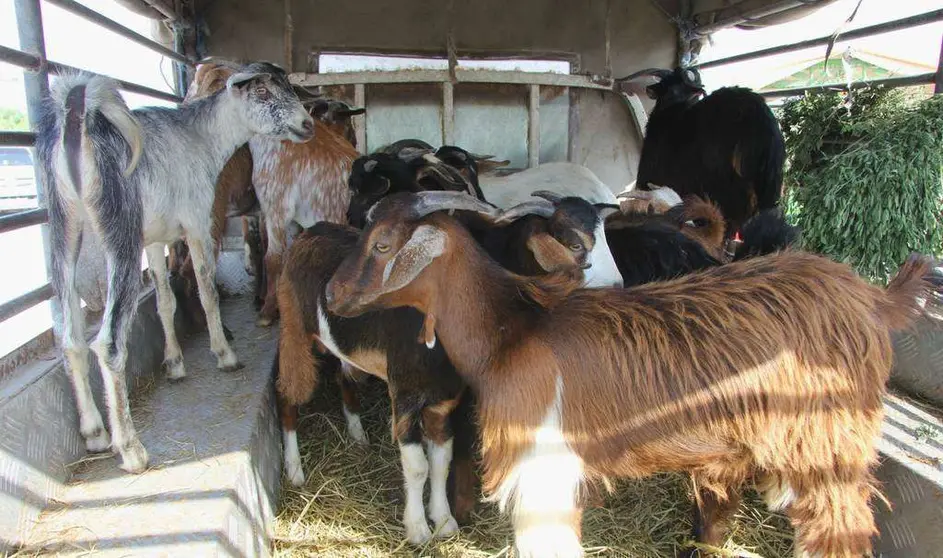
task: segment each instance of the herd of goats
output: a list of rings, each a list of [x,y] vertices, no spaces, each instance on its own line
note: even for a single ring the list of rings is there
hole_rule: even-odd
[[[277,397],[283,432],[285,474],[297,486],[305,481],[296,434],[298,406],[310,400],[323,375],[333,373],[341,389],[348,435],[366,444],[356,388],[365,373],[387,381],[404,479],[406,539],[415,544],[455,533],[484,492],[513,522],[518,557],[581,557],[581,509],[599,503],[599,490],[616,478],[639,478],[666,471],[690,473],[694,488],[694,538],[721,547],[742,486],[752,483],[772,509],[784,510],[796,531],[797,556],[848,556],[867,554],[876,528],[869,502],[879,494],[873,474],[886,383],[892,366],[891,334],[933,309],[941,282],[931,259],[913,255],[885,289],[867,283],[848,266],[800,250],[779,206],[785,153],[779,125],[761,97],[743,88],[725,88],[706,96],[696,70],[650,70],[639,74],[656,102],[647,127],[635,186],[617,196],[584,166],[555,162],[507,175],[496,170],[507,163],[461,149],[405,139],[360,157],[350,118],[365,111],[292,85],[277,65],[210,59],[201,64],[183,103],[178,107],[129,109],[110,79],[82,74],[59,77],[36,135],[53,243],[53,284],[64,309],[61,337],[88,451],[115,450],[129,473],[145,471],[149,460],[130,417],[125,377],[129,332],[142,288],[141,252],[147,256],[165,338],[165,368],[171,381],[187,375],[174,327],[177,310],[207,328],[220,371],[241,368],[220,315],[214,267],[227,217],[259,210],[260,222],[243,218],[248,264],[254,268],[261,326],[278,320]],[[92,346],[105,382],[109,431],[92,397],[81,299],[104,316]],[[422,494],[429,480],[428,518]]]

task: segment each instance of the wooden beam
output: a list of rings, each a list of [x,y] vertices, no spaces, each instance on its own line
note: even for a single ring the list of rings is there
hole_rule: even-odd
[[[528,120],[528,142],[527,146],[528,154],[528,167],[533,168],[539,166],[540,144],[540,121],[539,116],[540,94],[540,86],[535,84],[529,85]]]
[[[362,154],[367,154],[366,112],[362,118],[356,118],[352,119],[356,138],[358,151]],[[365,85],[361,83],[354,85],[354,105],[357,107],[366,107],[365,90]]]
[[[450,82],[442,82],[443,98],[442,121],[442,139],[443,145],[454,145],[455,141],[454,134],[454,85]]]

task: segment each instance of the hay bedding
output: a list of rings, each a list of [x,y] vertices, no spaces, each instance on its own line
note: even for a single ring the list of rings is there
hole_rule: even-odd
[[[300,490],[284,482],[275,528],[274,551],[280,557],[318,556],[323,558],[425,556],[453,558],[513,557],[513,538],[508,519],[499,515],[495,505],[480,503],[469,525],[463,526],[459,535],[417,549],[405,542],[400,518],[403,495],[398,452],[390,433],[390,407],[384,383],[372,379],[362,386],[363,423],[371,444],[364,450],[350,442],[346,434],[339,393],[333,381],[322,379],[320,392],[311,403],[301,409],[298,439],[307,480]],[[661,475],[646,480],[618,482],[615,493],[607,498],[606,508],[588,509],[584,515],[583,542],[589,556],[648,558],[672,557],[689,538],[691,492],[683,475]],[[792,532],[783,516],[770,513],[753,493],[747,493],[722,556],[781,558],[792,557]]]

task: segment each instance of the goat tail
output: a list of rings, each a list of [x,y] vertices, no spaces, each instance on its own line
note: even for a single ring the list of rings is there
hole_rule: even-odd
[[[878,310],[884,323],[892,330],[898,331],[908,328],[917,317],[923,313],[936,317],[939,313],[943,280],[943,268],[934,265],[931,259],[919,254],[912,254],[888,285],[883,298],[878,301]]]
[[[114,127],[130,148],[130,157],[122,176],[127,177],[136,169],[143,151],[143,137],[140,123],[120,95],[117,82],[110,78],[81,73],[60,76],[51,88],[51,96],[55,105],[63,116],[63,145],[67,161],[78,161],[76,154],[81,145],[81,135],[86,135],[89,118],[97,112]]]

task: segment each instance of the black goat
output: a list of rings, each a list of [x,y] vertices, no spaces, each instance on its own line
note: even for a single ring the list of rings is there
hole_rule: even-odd
[[[783,137],[775,117],[763,98],[749,89],[738,87],[722,88],[700,100],[705,93],[696,70],[676,68],[673,72],[665,70],[648,70],[660,80],[648,88],[648,95],[657,101],[648,121],[637,177],[638,188],[647,189],[655,185],[669,186],[683,198],[689,195],[697,195],[717,203],[726,218],[726,237],[731,239],[744,223],[758,211],[775,207],[781,196],[785,150]]]

